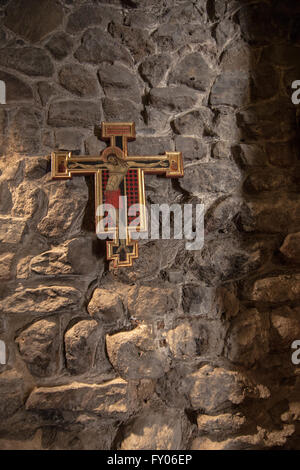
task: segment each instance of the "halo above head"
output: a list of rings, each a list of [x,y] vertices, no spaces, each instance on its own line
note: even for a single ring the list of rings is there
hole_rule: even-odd
[[[104,150],[101,154],[101,158],[106,162],[109,155],[115,155],[117,158],[124,159],[124,152],[118,147],[114,146],[110,146],[105,149]]]

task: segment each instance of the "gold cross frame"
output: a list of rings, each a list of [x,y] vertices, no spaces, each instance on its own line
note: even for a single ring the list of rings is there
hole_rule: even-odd
[[[110,141],[108,147],[98,156],[72,156],[72,152],[53,152],[51,156],[51,173],[53,179],[69,179],[76,175],[94,175],[95,181],[95,194],[96,228],[103,217],[97,214],[97,208],[105,202],[113,205],[119,214],[118,196],[128,196],[128,200],[132,200],[140,205],[141,211],[139,218],[139,225],[133,230],[141,232],[147,230],[145,212],[145,193],[144,174],[147,173],[164,175],[169,178],[176,178],[184,176],[182,152],[167,152],[163,155],[153,156],[128,156],[127,142],[136,138],[134,122],[102,122],[101,131],[101,139]],[[127,216],[126,235],[126,240],[121,240],[117,223],[105,227],[105,234],[112,234],[113,240],[106,241],[107,253],[107,259],[113,261],[113,267],[133,266],[133,259],[138,258],[138,243],[130,237],[130,229]]]

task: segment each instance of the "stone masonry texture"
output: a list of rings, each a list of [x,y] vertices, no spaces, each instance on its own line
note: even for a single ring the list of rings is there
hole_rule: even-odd
[[[300,2],[272,0],[10,0],[0,2],[0,79],[6,82],[7,102],[0,107],[0,337],[7,347],[7,364],[0,364],[0,449],[160,449],[164,450],[249,449],[300,449],[300,368],[291,362],[291,343],[300,338],[300,287],[299,108],[291,102],[291,82],[300,79]],[[99,138],[100,121],[136,121],[137,139],[128,145],[130,154],[161,154],[171,149],[184,152],[185,177],[172,181],[154,176],[146,177],[147,203],[205,204],[205,242],[202,250],[186,252],[183,240],[141,241],[140,256],[132,268],[110,269],[105,259],[105,246],[94,234],[93,183],[89,177],[77,177],[67,181],[51,181],[50,152],[67,150],[80,154],[98,154],[106,146]]]

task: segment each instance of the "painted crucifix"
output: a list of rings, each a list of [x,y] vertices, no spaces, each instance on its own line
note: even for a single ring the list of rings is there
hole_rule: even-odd
[[[98,156],[72,156],[71,152],[53,152],[51,158],[51,170],[53,179],[68,179],[75,175],[94,175],[95,181],[95,193],[96,227],[102,226],[102,231],[97,230],[97,235],[101,234],[107,236],[111,235],[112,240],[106,241],[107,251],[107,259],[112,261],[114,267],[132,266],[133,260],[138,257],[138,241],[130,239],[131,226],[134,232],[147,230],[145,211],[145,190],[144,173],[163,174],[167,177],[177,178],[183,176],[183,164],[181,152],[167,152],[163,155],[153,156],[128,156],[127,141],[135,139],[135,127],[133,123],[102,122],[102,139],[110,141],[109,146]],[[105,214],[99,213],[99,207],[103,207],[103,204],[110,205],[115,209],[116,216],[114,220],[108,220],[105,226],[102,224]],[[140,209],[138,218],[132,215],[127,215],[130,207],[136,203]],[[119,215],[125,213],[125,220]],[[126,204],[125,209],[122,204]]]

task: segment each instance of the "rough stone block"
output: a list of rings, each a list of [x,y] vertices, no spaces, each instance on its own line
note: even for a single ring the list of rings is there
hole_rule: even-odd
[[[139,380],[145,378],[158,378],[162,376],[169,370],[170,365],[167,352],[164,348],[158,349],[151,334],[151,328],[146,325],[141,325],[131,331],[118,333],[114,335],[106,337],[107,352],[110,361],[117,372],[126,379],[134,379]]]
[[[72,38],[70,36],[63,32],[59,32],[55,34],[54,34],[46,44],[46,48],[49,50],[53,57],[57,60],[61,60],[68,56],[71,51],[73,44]]]
[[[6,11],[5,25],[11,30],[22,37],[32,42],[38,42],[58,27],[59,27],[63,20],[63,8],[59,3],[48,0],[15,0],[13,4],[10,4]]]
[[[255,281],[251,290],[246,293],[247,298],[257,302],[277,303],[278,302],[291,302],[299,300],[300,296],[300,274],[282,274],[259,279]]]
[[[80,291],[72,287],[66,286],[57,286],[53,286],[30,288],[26,288],[7,297],[2,301],[0,306],[2,313],[4,310],[6,314],[23,314],[36,316],[45,315],[67,311],[74,311],[80,307],[81,296]]]
[[[110,8],[108,5],[101,6],[93,5],[82,5],[78,8],[69,16],[66,29],[69,33],[73,34],[77,34],[78,32],[88,28],[92,26],[97,26],[106,27],[109,21],[113,19],[115,21],[122,22],[122,15],[120,10]]]
[[[100,332],[98,328],[98,323],[94,320],[82,320],[77,323],[66,331],[64,339],[67,368],[74,374],[80,374],[86,372],[91,369],[94,364],[95,355]]]
[[[182,423],[184,420],[183,416],[177,410],[169,409],[161,411],[152,412],[141,415],[135,419],[131,425],[126,426],[124,436],[120,445],[120,450],[172,450],[181,448],[183,438],[182,431]]]
[[[169,112],[175,112],[184,111],[195,106],[197,102],[201,96],[196,91],[184,86],[179,86],[177,87],[155,88],[151,89],[149,96],[150,100],[150,104],[158,108],[159,109],[163,109]]]
[[[186,56],[186,57],[179,62],[171,73],[169,79],[169,84],[177,84],[186,85],[192,88],[196,89],[200,91],[207,91],[210,84],[214,76],[214,72],[200,53],[195,52]]]
[[[90,301],[88,305],[88,310],[89,314],[93,317],[98,318],[108,323],[114,322],[119,319],[123,317],[123,304],[120,296],[116,292],[106,289],[96,288]]]
[[[300,263],[300,232],[297,233],[289,234],[285,239],[283,244],[280,249],[281,252],[288,260],[293,262]]]
[[[232,163],[228,164],[221,161],[213,163],[204,163],[194,166],[189,167],[186,169],[184,177],[179,180],[180,186],[185,190],[191,193],[224,193],[228,194],[233,192],[239,188],[241,177],[240,172],[237,166]]]
[[[54,67],[48,54],[42,48],[28,47],[16,48],[12,47],[8,47],[0,50],[0,65],[20,72],[32,77],[41,76],[48,77],[52,75],[54,71]]]
[[[45,387],[35,388],[30,395],[26,403],[27,410],[34,411],[49,410],[72,411],[81,411],[92,412],[104,418],[123,419],[127,417],[132,408],[131,399],[127,382],[119,377],[110,381],[99,384],[93,384],[74,382],[70,384],[53,387]]]
[[[39,377],[48,376],[55,372],[58,365],[58,351],[59,347],[58,340],[58,326],[54,321],[46,320],[41,320],[34,323],[23,331],[16,339],[22,359],[25,361],[28,366],[31,373]]]
[[[58,183],[54,181],[50,181],[48,188],[49,194],[48,212],[38,225],[38,229],[41,234],[47,237],[65,237],[67,232],[70,231],[73,236],[79,233],[82,223],[85,208],[88,198],[88,192],[84,177],[77,177],[69,181]],[[64,201],[63,207],[60,202]]]
[[[0,240],[2,243],[17,244],[21,242],[24,232],[26,224],[23,219],[19,218],[12,218],[0,217]]]
[[[82,43],[74,54],[76,59],[83,63],[89,63],[97,65],[100,63],[105,61],[111,63],[118,60],[127,64],[131,64],[132,60],[131,56],[127,49],[115,40],[107,33],[100,28],[96,28],[87,30],[83,36]]]
[[[144,80],[148,82],[150,86],[154,87],[158,86],[166,74],[167,71],[171,64],[171,56],[167,54],[156,54],[146,58],[140,65],[139,70],[141,75]]]
[[[113,37],[118,40],[127,47],[135,61],[138,62],[145,58],[144,57],[154,53],[155,51],[155,46],[152,40],[150,39],[149,34],[144,28],[135,28],[113,22],[109,24],[108,30]]]
[[[98,73],[101,86],[104,90],[105,94],[108,98],[115,99],[126,99],[130,100],[134,102],[140,102],[140,92],[137,80],[134,74],[125,67],[121,65],[113,65],[103,64],[99,69]]]
[[[59,72],[59,81],[62,86],[72,93],[81,97],[89,97],[97,95],[99,91],[98,81],[95,74],[94,74],[81,65],[75,64],[67,64],[62,67]]]
[[[58,101],[51,104],[49,109],[48,124],[55,127],[81,127],[85,128],[94,126],[97,122],[101,121],[101,109],[100,102],[88,101],[74,101],[66,100],[64,101]]]

